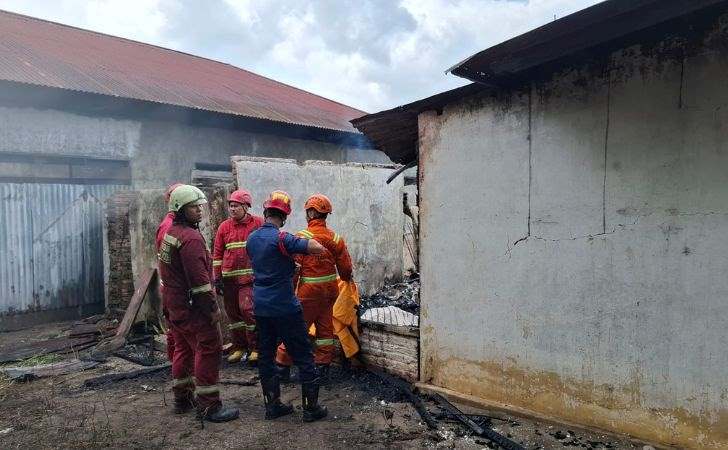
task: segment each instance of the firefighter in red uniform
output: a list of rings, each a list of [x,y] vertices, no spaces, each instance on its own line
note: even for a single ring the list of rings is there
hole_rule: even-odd
[[[253,272],[246,249],[247,239],[249,235],[263,224],[263,218],[247,213],[253,201],[250,193],[241,189],[231,193],[228,199],[229,208],[231,217],[220,224],[214,241],[213,262],[215,285],[218,294],[223,294],[226,313],[230,321],[229,328],[232,334],[233,344],[228,358],[229,362],[239,362],[248,350],[247,359],[248,363],[255,363],[258,359],[252,292]]]
[[[212,284],[212,267],[211,258],[198,227],[202,217],[202,207],[207,201],[202,191],[191,185],[182,185],[175,188],[170,195],[169,211],[176,213],[173,224],[163,237],[159,252],[159,265],[163,288],[163,310],[175,342],[172,366],[174,401],[175,413],[184,413],[196,405],[198,417],[213,422],[225,422],[238,418],[238,409],[223,407],[220,400],[218,385],[221,351],[221,341],[217,326],[220,319],[220,313],[215,302]]]
[[[158,253],[164,236],[173,224],[175,213],[171,211],[168,211],[164,218],[160,223],[157,230],[156,239],[156,249]],[[173,360],[174,348],[174,339],[172,335],[169,331],[169,326],[166,324],[167,331],[166,335],[167,351],[167,355],[170,362]],[[169,203],[171,192],[177,187],[183,185],[180,183],[174,183],[169,186],[165,192],[165,205],[166,207]],[[161,291],[161,278],[158,277],[159,281],[159,291],[158,295],[160,299],[162,298]]]
[[[352,265],[349,253],[342,237],[327,227],[326,218],[332,211],[332,204],[324,194],[316,194],[309,197],[304,206],[308,222],[307,229],[300,231],[296,236],[307,239],[314,239],[322,244],[326,249],[321,255],[295,255],[296,261],[300,266],[297,294],[302,306],[304,319],[308,327],[315,323],[315,362],[319,369],[320,376],[326,377],[335,352],[336,341],[333,325],[333,306],[338,296],[337,274],[344,282],[352,281]],[[288,378],[291,364],[291,360],[285,349],[285,345],[281,344],[278,350],[277,360],[282,378]]]

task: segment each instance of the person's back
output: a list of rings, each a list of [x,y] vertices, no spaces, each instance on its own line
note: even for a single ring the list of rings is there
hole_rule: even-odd
[[[301,298],[336,298],[338,292],[337,275],[344,281],[351,281],[352,273],[352,262],[343,238],[328,227],[325,219],[318,218],[309,220],[308,227],[298,232],[297,236],[309,239],[316,239],[328,250],[320,255],[305,255],[297,256],[296,260],[300,265],[300,280],[297,295]]]
[[[254,288],[253,292],[256,316],[270,317],[291,314],[300,311],[300,304],[295,296],[292,282],[295,271],[295,263],[290,255],[305,252],[308,240],[298,239],[289,233],[281,232],[274,224],[266,223],[249,236],[247,246],[248,251],[254,271]]]
[[[321,419],[327,415],[327,410],[318,404],[319,387],[317,373],[302,311],[293,289],[293,278],[295,271],[294,254],[320,254],[325,250],[318,242],[297,237],[279,230],[284,224],[291,211],[289,195],[282,191],[274,191],[264,205],[265,224],[250,235],[247,242],[247,248],[254,271],[254,307],[258,331],[259,353],[259,373],[265,401],[266,419],[274,419],[293,412],[292,406],[283,404],[280,400],[280,381],[274,361],[276,348],[279,341],[283,341],[289,349],[295,363],[298,367],[302,386],[303,420],[308,422]]]
[[[296,294],[302,305],[304,319],[308,328],[315,324],[315,361],[321,374],[325,379],[336,350],[336,338],[333,322],[333,306],[338,296],[338,287],[337,276],[347,282],[351,281],[352,273],[352,263],[343,238],[327,227],[326,219],[333,209],[332,204],[328,197],[322,194],[313,194],[304,205],[308,222],[307,228],[298,232],[297,236],[318,241],[326,250],[319,255],[296,255],[296,260],[300,265],[300,275],[297,285]],[[276,359],[284,379],[289,378],[291,360],[285,345],[280,344]]]

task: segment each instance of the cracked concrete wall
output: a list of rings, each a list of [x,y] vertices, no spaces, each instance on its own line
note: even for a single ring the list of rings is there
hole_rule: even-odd
[[[727,28],[719,26],[699,42],[666,42],[650,48],[632,47],[615,53],[599,67],[580,67],[563,71],[549,80],[507,92],[466,99],[446,107],[440,116],[431,111],[420,115],[421,261],[421,380],[496,404],[681,447],[728,448],[728,302],[728,126],[728,85],[724,82],[728,67]]]
[[[305,213],[302,208],[309,195],[319,192],[327,195],[333,203],[333,212],[328,219],[328,225],[344,238],[354,265],[354,279],[359,285],[360,293],[370,295],[380,288],[385,282],[401,280],[403,271],[403,238],[404,216],[402,209],[403,178],[399,177],[389,184],[385,182],[393,172],[394,166],[366,164],[336,164],[320,161],[308,161],[300,165],[295,160],[267,158],[233,157],[237,184],[249,190],[253,197],[253,214],[262,215],[262,203],[273,190],[283,189],[293,197],[293,212],[286,223],[285,230],[294,233],[306,227]]]

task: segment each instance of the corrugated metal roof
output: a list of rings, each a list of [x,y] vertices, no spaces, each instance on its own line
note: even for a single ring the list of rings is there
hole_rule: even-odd
[[[227,64],[168,49],[64,25],[0,10],[0,79],[38,85],[155,102],[281,122],[356,133],[349,121],[366,113],[359,110]]]
[[[399,163],[409,163],[417,158],[418,128],[418,115],[424,111],[440,109],[452,101],[468,96],[478,94],[488,88],[481,84],[473,83],[420,100],[388,110],[371,114],[352,120],[352,124],[361,132],[393,161]]]
[[[449,69],[453,74],[473,81],[498,86],[520,79],[519,74],[560,61],[580,53],[593,53],[599,46],[604,51],[609,51],[609,44],[616,47],[626,45],[630,36],[641,38],[639,33],[667,22],[702,12],[708,17],[717,17],[717,13],[728,6],[727,0],[607,0],[552,22],[473,55]]]
[[[352,120],[353,125],[395,162],[407,163],[418,158],[418,115],[424,111],[441,109],[448,104],[462,98],[488,91],[496,92],[500,89],[521,85],[539,76],[547,77],[560,67],[584,59],[607,54],[617,48],[647,41],[655,41],[680,34],[687,36],[704,27],[713,27],[718,16],[728,10],[728,0],[608,0],[548,24],[478,53],[449,69],[454,74],[477,82],[388,110],[363,116]]]

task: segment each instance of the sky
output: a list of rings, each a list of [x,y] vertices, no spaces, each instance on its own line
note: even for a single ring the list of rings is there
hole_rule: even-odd
[[[463,79],[445,73],[448,68],[477,52],[553,20],[600,2],[600,0],[0,0],[2,9],[153,44],[225,62],[340,102],[368,112],[376,112],[414,101],[468,83]]]

